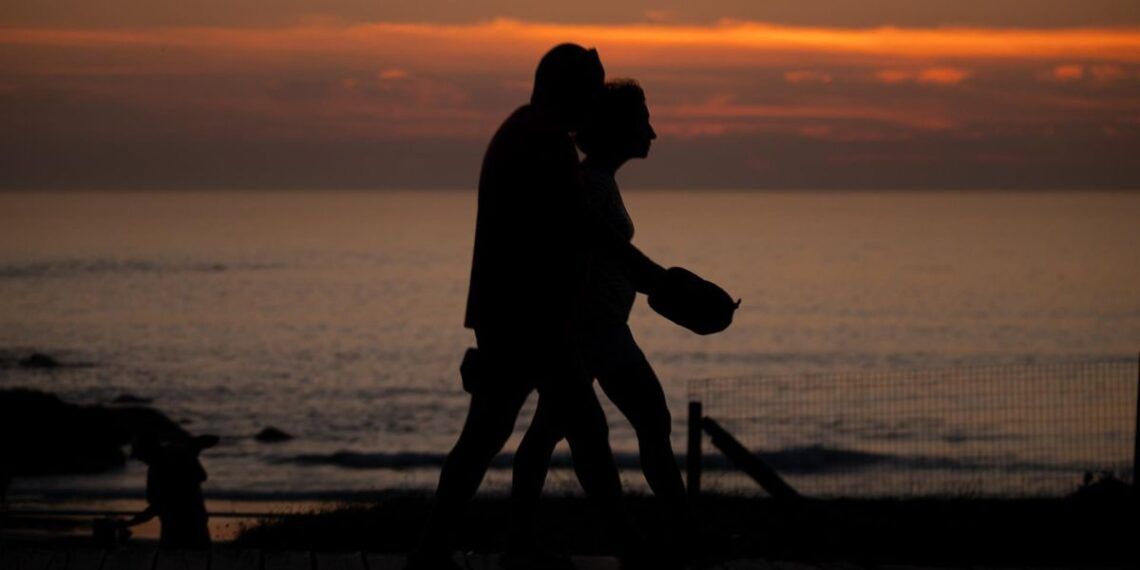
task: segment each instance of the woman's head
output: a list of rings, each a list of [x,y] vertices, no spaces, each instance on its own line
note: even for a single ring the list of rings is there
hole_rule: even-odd
[[[622,161],[634,158],[645,158],[656,135],[650,123],[644,91],[636,81],[631,79],[621,79],[607,82],[592,112],[575,136],[579,147],[587,156]]]

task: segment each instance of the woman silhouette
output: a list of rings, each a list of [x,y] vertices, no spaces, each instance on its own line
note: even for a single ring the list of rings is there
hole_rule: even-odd
[[[652,490],[675,518],[674,526],[687,530],[694,524],[678,465],[670,442],[671,417],[660,381],[635,341],[627,322],[637,293],[625,262],[603,252],[595,252],[590,268],[584,340],[585,363],[605,393],[631,423],[638,437],[642,469]],[[655,134],[642,88],[633,80],[608,81],[594,112],[574,137],[585,158],[581,164],[584,191],[595,216],[628,241],[633,239],[634,228],[615,179],[616,171],[630,159],[647,157]],[[549,420],[548,405],[540,398],[534,418],[517,451],[514,462],[512,494],[512,553],[522,557],[538,554],[533,533],[538,503],[554,447],[563,438],[556,423]]]

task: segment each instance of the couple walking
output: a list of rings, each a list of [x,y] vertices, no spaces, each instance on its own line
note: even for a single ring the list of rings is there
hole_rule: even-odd
[[[467,417],[459,439],[443,464],[432,513],[418,549],[409,557],[409,568],[455,568],[447,541],[493,460],[511,435],[520,409],[533,389],[540,394],[535,416],[515,455],[509,555],[521,559],[540,557],[533,531],[540,496],[555,445],[564,437],[569,444],[577,477],[590,499],[598,506],[626,566],[650,565],[655,558],[625,510],[618,471],[609,444],[606,418],[591,386],[594,378],[636,429],[646,480],[672,516],[674,529],[696,529],[670,439],[671,419],[661,385],[626,324],[636,292],[648,293],[664,315],[684,288],[669,283],[702,281],[683,270],[663,268],[632,246],[633,226],[613,177],[627,160],[646,157],[654,134],[641,88],[634,81],[606,82],[597,52],[565,43],[550,50],[538,64],[531,101],[508,117],[488,145],[480,175],[474,253],[465,325],[475,331],[478,348],[469,350],[463,366],[464,388],[472,394]],[[587,158],[579,164],[575,141]]]

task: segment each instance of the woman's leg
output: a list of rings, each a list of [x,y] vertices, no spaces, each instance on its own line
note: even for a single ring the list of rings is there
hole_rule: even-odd
[[[539,400],[533,420],[516,453],[513,466],[511,547],[516,551],[524,552],[537,546],[534,534],[541,495],[553,451],[560,440],[566,439],[570,449],[577,478],[587,495],[602,511],[609,534],[625,552],[633,552],[643,547],[641,535],[629,517],[622,494],[620,478],[608,439],[609,435],[606,417],[593,389],[593,381],[578,355],[572,352],[550,360],[559,364],[551,368],[549,376],[538,384]]]
[[[588,360],[592,371],[606,395],[627,418],[637,433],[642,468],[647,481],[654,493],[681,522],[688,524],[692,515],[680,470],[670,440],[672,420],[661,384],[648,361],[636,343],[627,325],[615,325],[593,335]]]
[[[627,553],[643,548],[643,540],[626,509],[620,478],[610,445],[607,420],[593,388],[593,382],[578,351],[564,351],[549,361],[557,363],[538,386],[540,400],[549,403],[549,420],[563,432],[570,450],[577,479],[588,497],[601,511],[608,536]]]

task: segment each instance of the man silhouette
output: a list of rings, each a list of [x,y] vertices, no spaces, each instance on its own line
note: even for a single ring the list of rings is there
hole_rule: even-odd
[[[625,510],[618,473],[609,444],[607,424],[581,356],[581,320],[591,250],[603,249],[629,265],[633,278],[647,284],[661,278],[665,271],[592,215],[582,191],[577,152],[569,134],[580,126],[604,86],[604,70],[595,50],[564,43],[547,52],[538,65],[530,104],[518,108],[500,127],[487,148],[480,177],[474,251],[465,325],[474,330],[479,348],[480,371],[464,381],[472,395],[464,428],[442,467],[432,513],[418,549],[409,558],[408,568],[456,568],[446,542],[464,507],[477,490],[491,462],[512,433],[519,410],[532,390],[537,389],[550,408],[548,419],[560,426],[571,449],[575,471],[587,495],[598,503],[627,560],[637,557],[640,540]]]

